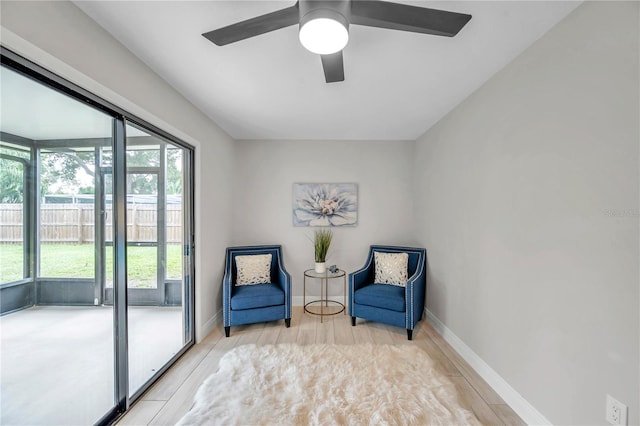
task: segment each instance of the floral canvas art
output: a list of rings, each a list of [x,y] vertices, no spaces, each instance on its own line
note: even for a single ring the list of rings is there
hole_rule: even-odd
[[[294,226],[354,226],[357,222],[357,185],[353,183],[338,183],[334,184],[320,183],[293,184],[293,220]]]

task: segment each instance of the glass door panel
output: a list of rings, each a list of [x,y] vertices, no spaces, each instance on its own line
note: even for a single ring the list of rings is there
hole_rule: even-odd
[[[167,207],[166,216],[166,235],[167,239],[166,252],[167,267],[166,270],[166,281],[173,280],[181,281],[184,275],[183,262],[183,250],[184,238],[183,215],[184,211],[183,198],[184,177],[183,179],[184,159],[183,150],[172,146],[168,146],[166,153],[167,174],[166,179],[167,183],[166,192]]]
[[[97,146],[112,145],[113,118],[89,106],[10,69],[3,65],[0,69],[2,117],[0,130],[4,142],[0,151],[0,183],[10,174],[26,173],[23,185],[11,188],[2,184],[2,194],[14,193],[14,207],[18,207],[6,220],[14,239],[11,253],[6,253],[2,244],[0,299],[4,301],[23,286],[28,286],[23,306],[3,312],[0,318],[1,340],[0,363],[2,370],[0,377],[0,424],[24,425],[57,424],[94,424],[115,407],[114,366],[114,310],[95,299],[98,286],[96,236],[99,220],[95,214],[96,172]],[[6,162],[8,153],[4,140],[19,148],[22,167]],[[20,245],[31,247],[14,251]],[[14,282],[15,278],[24,278],[23,282]],[[5,270],[5,261],[12,267]]]
[[[127,139],[127,257],[129,348],[129,390],[131,395],[135,394],[185,346],[185,313],[182,296],[184,285],[181,250],[182,242],[182,179],[182,150],[162,138],[133,125],[128,125],[126,129]]]
[[[113,236],[113,177],[111,163],[104,162],[106,156],[102,155],[102,161],[101,184],[102,204],[100,208],[102,219],[101,221],[102,231],[99,237],[99,245],[102,249],[103,253],[101,269],[103,271],[102,276],[103,299],[109,304],[113,304],[113,279],[114,275],[113,270],[114,263],[113,252],[114,247]]]

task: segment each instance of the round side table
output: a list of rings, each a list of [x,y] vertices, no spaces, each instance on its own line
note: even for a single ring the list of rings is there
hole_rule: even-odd
[[[328,270],[323,273],[318,273],[313,269],[309,269],[304,272],[303,289],[303,299],[304,311],[310,314],[320,316],[321,322],[323,321],[324,316],[335,315],[344,312],[346,316],[346,271],[339,269],[337,272],[333,273]],[[343,303],[328,298],[328,283],[330,280],[343,278],[343,290],[344,294]],[[321,292],[320,299],[306,302],[306,282],[307,278],[320,280],[320,288]],[[341,308],[335,312],[325,312],[324,307],[335,306]],[[310,310],[309,308],[319,305],[320,309],[320,312]]]

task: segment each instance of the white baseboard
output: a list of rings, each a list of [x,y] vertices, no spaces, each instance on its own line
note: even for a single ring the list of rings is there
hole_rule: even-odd
[[[198,343],[211,333],[212,330],[218,325],[222,323],[222,310],[217,311],[209,320],[196,330],[196,343]]]
[[[505,380],[431,312],[425,308],[426,317],[429,322],[442,337],[446,342],[450,344],[453,348],[498,394],[528,425],[551,425],[552,423],[547,419],[532,405],[526,400]]]

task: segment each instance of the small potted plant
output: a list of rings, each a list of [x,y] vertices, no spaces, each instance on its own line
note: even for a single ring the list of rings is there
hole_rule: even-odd
[[[316,230],[315,235],[314,243],[315,253],[315,271],[318,273],[326,273],[326,256],[332,240],[332,231],[329,229],[322,229],[320,230]]]

